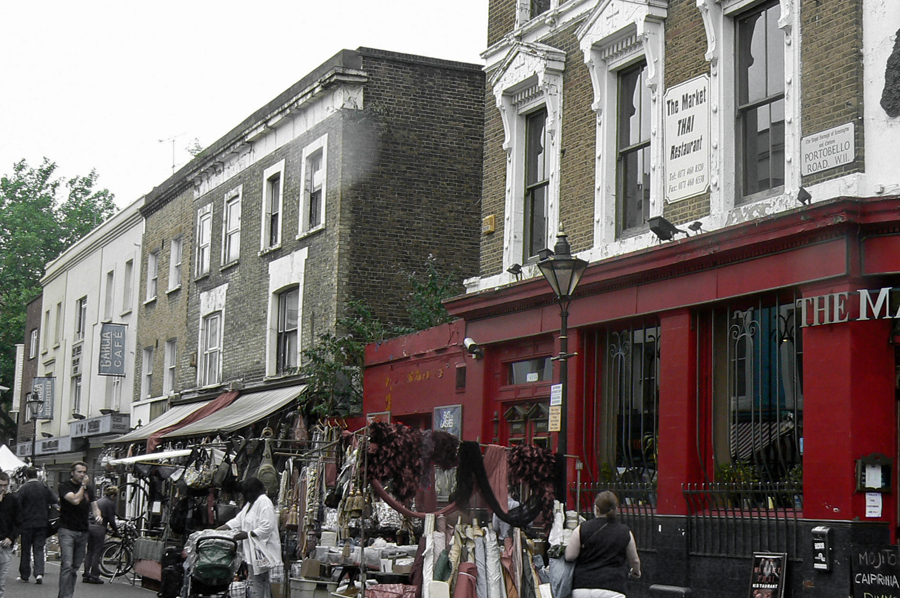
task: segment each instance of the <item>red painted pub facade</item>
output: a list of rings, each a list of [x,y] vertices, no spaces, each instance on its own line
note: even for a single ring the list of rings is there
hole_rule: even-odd
[[[812,595],[848,595],[851,591],[850,553],[856,545],[872,551],[897,543],[897,354],[900,289],[900,198],[839,198],[589,264],[570,307],[568,387],[566,402],[570,509],[576,504],[578,473],[584,495],[605,484],[628,496],[623,513],[635,531],[646,565],[645,583],[635,584],[634,595],[647,595],[651,583],[690,586],[699,596],[744,594],[753,552],[787,553],[792,591],[810,590]],[[452,299],[446,305],[456,322],[369,347],[366,354],[365,412],[390,412],[393,421],[426,428],[441,425],[432,419],[435,408],[461,404],[461,438],[505,445],[528,441],[557,448],[558,434],[548,430],[551,386],[558,378],[560,312],[546,281],[540,276]],[[832,552],[825,555],[813,540],[824,533]],[[465,337],[477,342],[477,352],[466,351]]]

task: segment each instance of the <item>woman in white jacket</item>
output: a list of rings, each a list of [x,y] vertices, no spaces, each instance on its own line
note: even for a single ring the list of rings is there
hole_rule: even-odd
[[[282,566],[281,547],[277,519],[272,501],[268,498],[264,484],[257,477],[250,477],[242,482],[241,489],[245,504],[236,517],[227,522],[223,527],[239,531],[233,538],[243,541],[244,558],[248,565],[250,576],[252,594],[254,598],[272,598],[271,585],[269,576],[271,568]]]

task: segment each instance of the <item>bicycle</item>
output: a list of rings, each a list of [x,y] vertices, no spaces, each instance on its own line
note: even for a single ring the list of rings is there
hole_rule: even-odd
[[[113,578],[124,575],[130,572],[134,565],[134,543],[139,534],[133,520],[121,522],[118,526],[120,536],[109,540],[103,544],[99,566],[103,576]]]

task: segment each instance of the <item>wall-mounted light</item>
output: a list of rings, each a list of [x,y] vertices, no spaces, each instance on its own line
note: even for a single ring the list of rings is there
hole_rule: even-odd
[[[665,241],[672,240],[676,234],[683,234],[687,236],[687,232],[678,228],[668,220],[661,216],[650,217],[648,221],[650,230],[658,237],[660,241]]]
[[[42,436],[45,438],[52,438],[54,434],[46,432],[42,432]]]
[[[82,414],[75,412],[72,413],[72,418],[79,420],[82,420],[86,418],[86,416]]]
[[[516,281],[520,281],[522,274],[522,267],[519,263],[515,263],[505,271],[514,275]]]
[[[800,187],[797,197],[797,201],[803,205],[807,205],[811,202],[812,196],[804,187]]]
[[[695,221],[688,226],[688,228],[696,234],[697,234],[704,232],[701,227],[703,226],[701,221]]]

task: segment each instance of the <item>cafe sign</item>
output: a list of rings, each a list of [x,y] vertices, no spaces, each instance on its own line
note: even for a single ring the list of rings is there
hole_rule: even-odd
[[[98,375],[108,376],[125,377],[125,344],[126,324],[103,323],[101,330],[98,362],[99,368]]]

